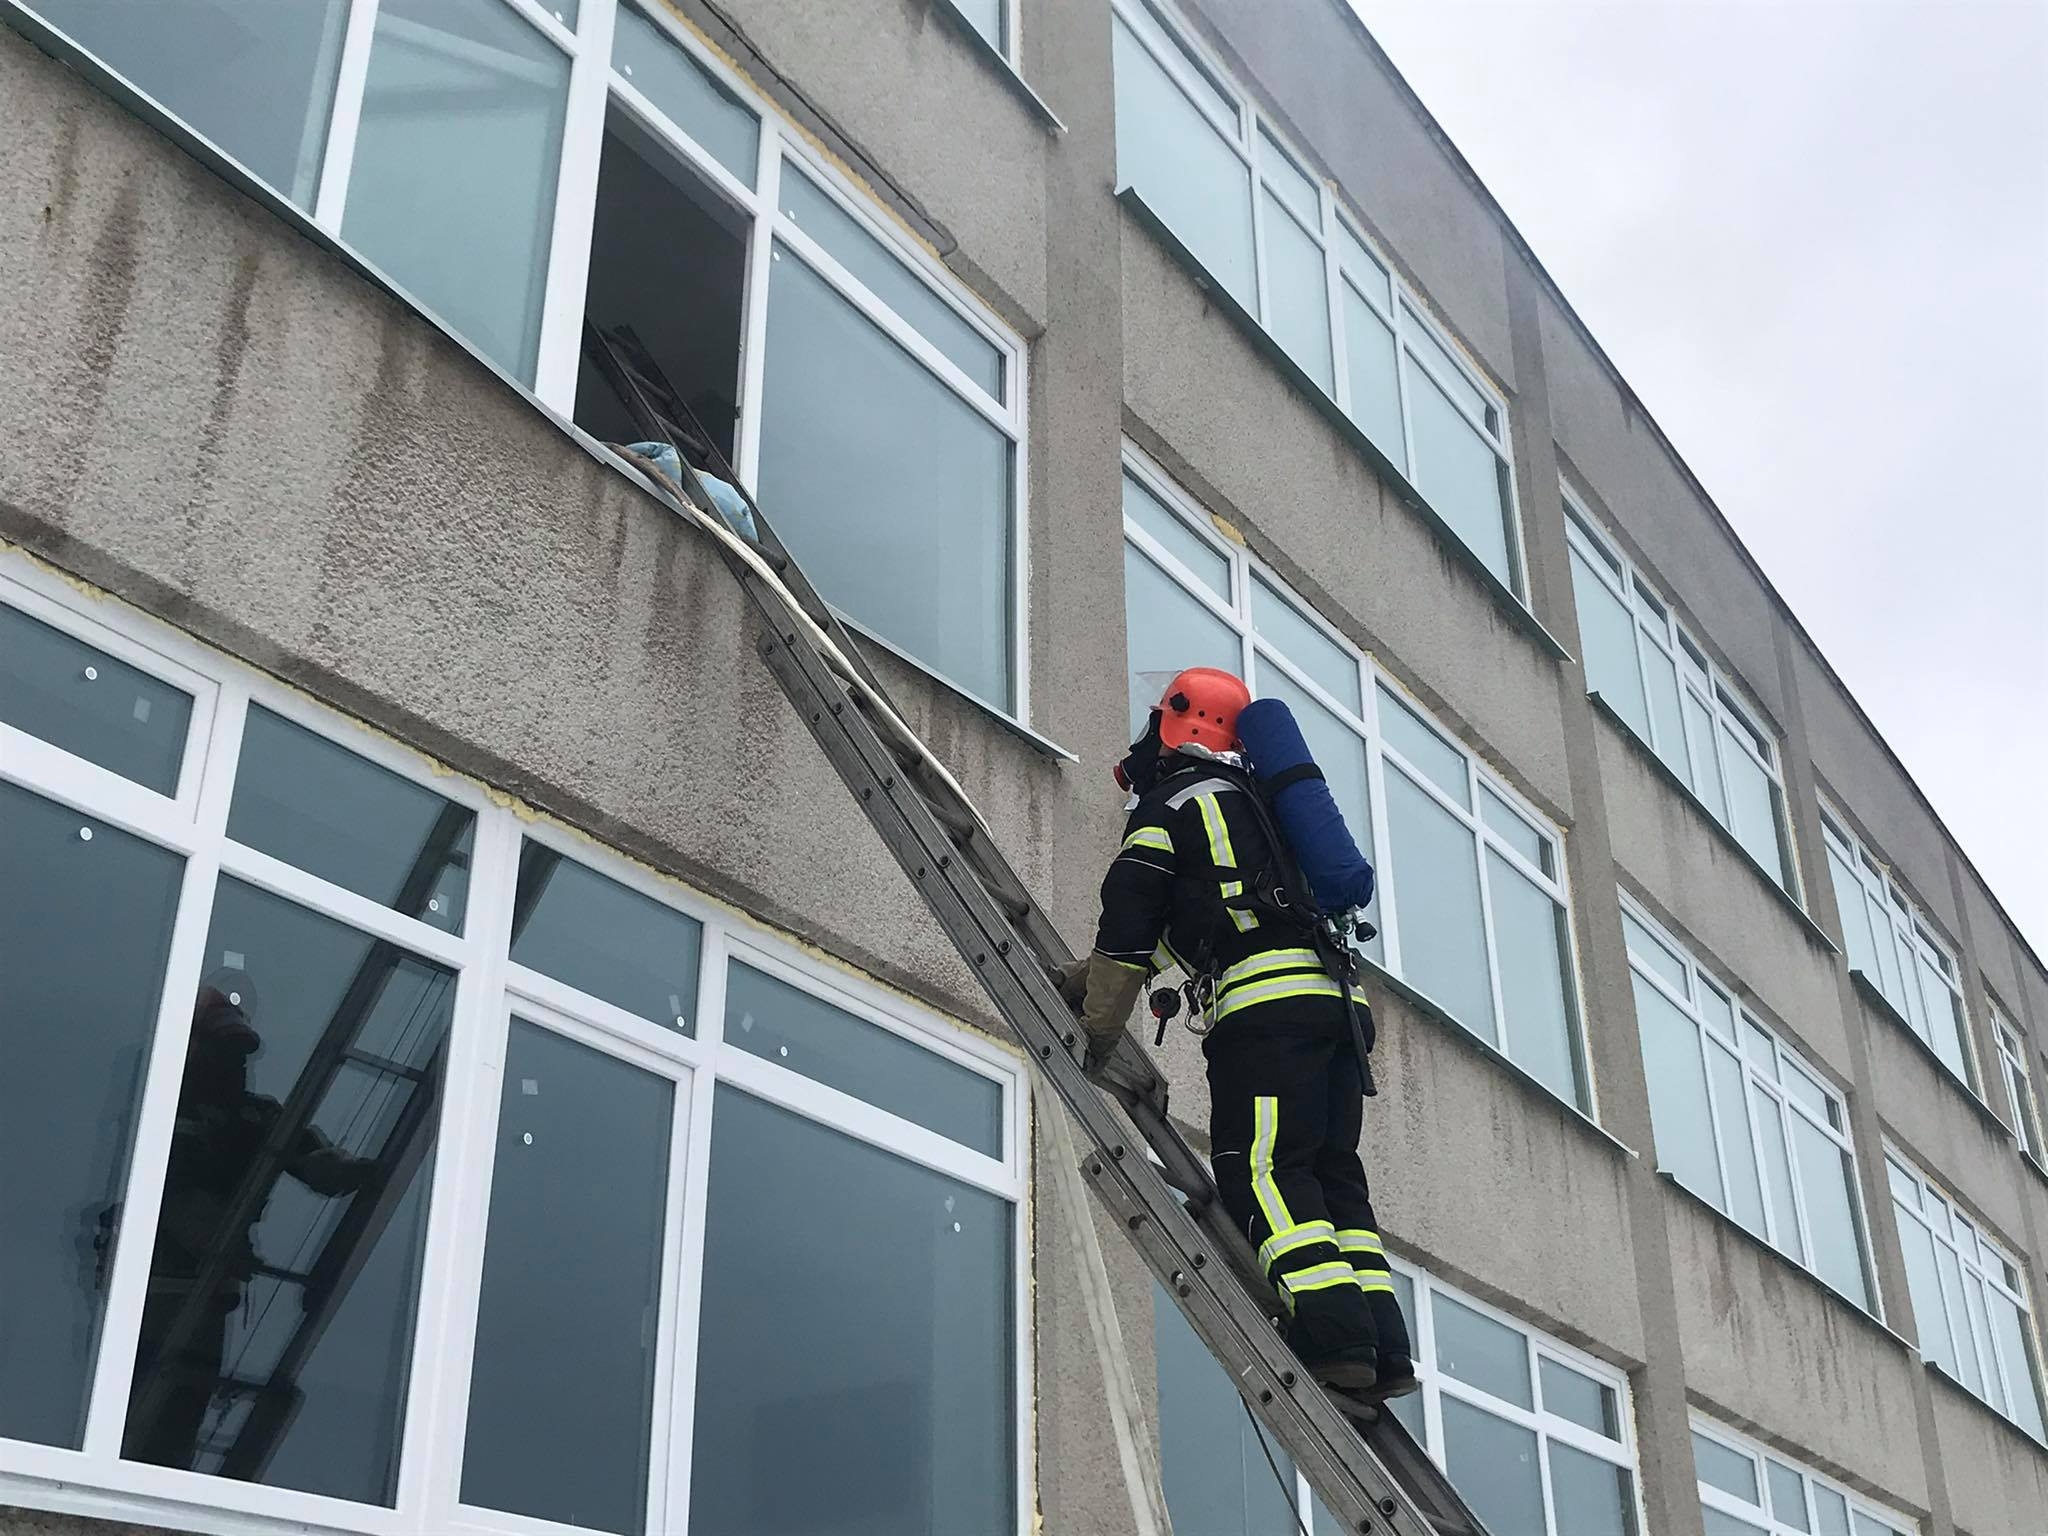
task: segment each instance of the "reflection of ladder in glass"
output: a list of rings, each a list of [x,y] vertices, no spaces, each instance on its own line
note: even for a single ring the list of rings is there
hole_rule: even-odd
[[[253,1278],[272,1281],[271,1306],[292,1288],[299,1293],[299,1314],[274,1362],[262,1373],[243,1375],[226,1360],[215,1384],[216,1399],[228,1399],[199,1455],[217,1457],[220,1475],[259,1480],[304,1399],[296,1380],[344,1301],[432,1146],[433,1123],[445,1058],[445,1035],[428,1034],[424,1061],[395,1060],[357,1045],[406,952],[379,939],[358,966],[218,1225],[206,1261],[157,1350],[158,1373],[135,1392],[130,1428],[150,1424],[163,1409],[177,1362],[206,1316],[211,1299],[232,1283],[234,1255],[287,1176],[307,1131],[349,1094],[357,1100],[343,1122],[352,1131],[374,1099],[367,1169],[309,1263],[258,1264]],[[404,914],[421,912],[445,869],[462,857],[456,847],[474,813],[451,803],[431,826],[391,907]],[[350,1070],[374,1080],[368,1091],[343,1079]],[[413,1034],[411,1021],[396,1036],[402,1044]],[[334,1143],[346,1152],[347,1130]],[[417,1003],[413,1017],[435,1002]],[[434,998],[450,981],[436,981]]]
[[[752,502],[760,568],[726,538],[691,458],[664,423],[675,412],[699,444],[708,440],[673,390],[657,377],[642,391],[635,376],[659,368],[643,357],[629,371],[601,332],[586,324],[585,351],[613,384],[646,438],[671,442],[683,460],[683,495],[701,510],[725,560],[767,622],[759,651],[832,763],[1047,1082],[1083,1127],[1092,1145],[1082,1162],[1085,1176],[1277,1444],[1284,1447],[1346,1531],[1369,1536],[1486,1536],[1485,1529],[1392,1413],[1379,1413],[1363,1428],[1310,1380],[1276,1329],[1280,1307],[1245,1240],[1223,1211],[1206,1168],[1166,1116],[1166,1083],[1137,1042],[1127,1037],[1110,1074],[1122,1115],[1081,1071],[1077,1025],[1055,982],[1071,953],[994,844],[971,803],[903,725],[853,642]],[[712,469],[736,487],[739,479],[713,448]]]

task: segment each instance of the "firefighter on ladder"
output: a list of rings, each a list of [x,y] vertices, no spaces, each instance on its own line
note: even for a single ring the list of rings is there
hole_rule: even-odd
[[[1225,1210],[1248,1236],[1289,1314],[1289,1342],[1320,1382],[1373,1401],[1415,1390],[1409,1335],[1391,1281],[1358,1149],[1367,1072],[1345,995],[1300,918],[1270,900],[1288,863],[1237,746],[1237,716],[1250,700],[1243,681],[1224,671],[1196,667],[1174,676],[1116,775],[1134,797],[1123,842],[1101,886],[1102,911],[1094,950],[1070,978],[1080,1001],[1092,1075],[1106,1068],[1149,976],[1176,966],[1194,983],[1189,999],[1210,1027],[1203,1044],[1211,1097],[1211,1164]]]

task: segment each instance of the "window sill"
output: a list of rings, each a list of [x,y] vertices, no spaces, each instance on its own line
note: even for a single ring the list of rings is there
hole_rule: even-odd
[[[1657,1176],[1687,1201],[1708,1213],[1720,1224],[1736,1232],[1750,1245],[1802,1279],[1814,1289],[1902,1350],[1917,1354],[1916,1346],[1874,1313],[1854,1302],[1819,1276],[1683,1183],[1670,1171],[1659,1167]]]
[[[1913,1028],[1910,1021],[1863,971],[1852,967],[1848,975],[1866,1005],[1894,1024],[1934,1068],[1941,1079],[1954,1087],[2000,1139],[2018,1146],[2013,1133],[1974,1089],[1956,1075],[1953,1069]]]
[[[951,0],[927,0],[929,9],[935,12],[963,38],[970,48],[998,77],[1003,86],[1019,99],[1047,130],[1055,134],[1064,135],[1067,127],[1023,77],[1012,60],[979,32]]]
[[[923,677],[949,695],[981,712],[993,723],[1049,759],[1063,763],[1079,763],[1078,755],[1030,728],[1023,721],[954,682],[835,607],[831,611],[852,634]],[[668,496],[636,469],[584,430],[549,413],[586,451],[647,491],[666,510],[673,510]]]
[[[1589,690],[1588,697],[1597,711],[1614,726],[1666,784],[1678,793],[1724,846],[1752,869],[1780,906],[1794,919],[1809,942],[1830,957],[1841,953],[1834,942],[1775,876],[1718,820],[1686,781],[1647,744],[1612,704],[1598,690]]]
[[[1534,1093],[1547,1105],[1562,1111],[1614,1151],[1633,1159],[1639,1154],[1613,1136],[1583,1110],[1559,1097],[1555,1090],[1472,1031],[1432,999],[1368,957],[1360,957],[1365,976],[1381,984],[1411,1008],[1446,1028],[1452,1037]]]
[[[2035,1438],[2032,1433],[1998,1410],[1958,1380],[1934,1360],[1921,1357],[1924,1367],[1933,1379],[2006,1430],[2018,1436],[2028,1448],[2038,1451],[2048,1447],[2048,1443]]]
[[[1199,261],[1132,186],[1123,186],[1115,196],[1131,216],[1204,291],[1205,295],[1366,461],[1397,498],[1424,520],[1446,552],[1478,580],[1509,620],[1555,661],[1572,660],[1570,654],[1546,628],[1518,594],[1477,556],[1405,476],[1335,402],[1238,301],[1218,285]]]

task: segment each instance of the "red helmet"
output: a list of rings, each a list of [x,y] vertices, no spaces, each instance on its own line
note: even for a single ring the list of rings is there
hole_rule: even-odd
[[[1251,700],[1247,686],[1236,676],[1220,669],[1197,667],[1184,670],[1174,677],[1159,700],[1161,745],[1166,750],[1177,750],[1193,744],[1217,753],[1234,749],[1237,741],[1236,725],[1239,713]]]

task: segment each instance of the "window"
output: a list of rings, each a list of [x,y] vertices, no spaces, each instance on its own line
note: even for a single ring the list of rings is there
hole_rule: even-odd
[[[1845,1104],[1834,1089],[1740,1003],[1732,989],[1711,975],[1624,892],[1621,900],[1660,1169],[1875,1316],[1878,1309]]]
[[[1213,665],[1240,674],[1257,696],[1282,698],[1294,714],[1360,847],[1376,865],[1380,886],[1373,916],[1382,932],[1366,949],[1371,958],[1430,998],[1465,1028],[1581,1111],[1591,1108],[1583,1058],[1561,836],[1383,675],[1243,550],[1205,533],[1206,519],[1135,450],[1129,450],[1123,487],[1128,650],[1134,735],[1169,675],[1188,665]]]
[[[1614,710],[1767,874],[1797,901],[1799,893],[1777,745],[1726,673],[1712,663],[1642,576],[1597,531],[1569,488],[1564,486],[1569,551],[1588,687]]]
[[[1847,820],[1823,804],[1822,823],[1830,874],[1841,913],[1848,966],[1875,988],[1952,1075],[1973,1092],[1979,1092],[1968,1034],[1966,1007],[1956,963],[1918,908],[1910,901],[1886,867],[1847,830]]]
[[[615,0],[163,0],[139,20],[121,0],[28,0],[26,4],[300,207],[552,408],[605,441],[634,441],[630,415],[583,361],[585,320],[657,366],[704,429],[687,447],[702,469],[726,457],[847,619],[1000,713],[1023,719],[1021,506],[1024,346],[925,254],[890,229],[808,145],[659,6]],[[1007,16],[1009,0],[968,8]]]
[[[1027,1334],[1021,1083],[1016,1059],[756,931],[174,635],[9,562],[1,586],[0,697],[0,1060],[0,1289],[36,1328],[0,1327],[0,1500],[34,1507],[52,1485],[90,1489],[104,1513],[156,1525],[181,1506],[224,1509],[253,1528],[520,1534],[539,1523],[626,1536],[676,1529],[859,1527],[925,1536],[1020,1530],[1025,1517]]]
[[[1623,1374],[1472,1300],[1397,1259],[1392,1276],[1415,1343],[1420,1392],[1391,1402],[1393,1410],[1495,1536],[1634,1536],[1639,1529],[1632,1410]],[[1341,1536],[1343,1529],[1281,1450],[1255,1426],[1225,1374],[1163,1289],[1154,1288],[1154,1334],[1159,1367],[1159,1425],[1164,1490],[1173,1527],[1200,1536],[1281,1536],[1304,1528],[1317,1536]]]
[[[1525,591],[1504,401],[1425,315],[1423,304],[1358,235],[1330,188],[1310,173],[1253,103],[1153,0],[1115,0],[1113,31],[1119,173],[1242,309],[1251,314],[1408,480],[1483,565],[1518,596]]]
[[[1790,1462],[1734,1432],[1695,1417],[1692,1441],[1705,1536],[1917,1536],[1917,1524],[1868,1503],[1861,1495]]]
[[[1897,1152],[1888,1151],[1887,1170],[1901,1237],[1921,1356],[2037,1440],[2048,1444],[2048,1430],[2044,1430],[2040,1349],[2022,1268],[1979,1229],[1953,1202]]]
[[[2038,1167],[2043,1167],[2048,1154],[2044,1147],[2042,1126],[2025,1042],[2011,1024],[1998,1014],[1994,1005],[1992,1022],[2008,1096],[2013,1112],[2013,1131],[2021,1152]]]

